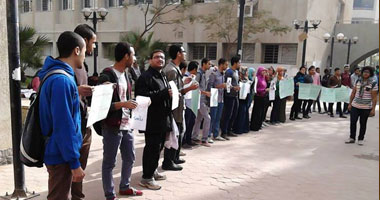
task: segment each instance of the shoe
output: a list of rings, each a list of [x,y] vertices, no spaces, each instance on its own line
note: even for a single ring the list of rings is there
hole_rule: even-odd
[[[335,116],[333,114],[329,114],[331,115],[329,116],[333,118]]]
[[[268,123],[270,122],[266,123],[268,122],[263,122],[262,124],[266,127],[270,126]]]
[[[119,198],[113,197],[112,198],[108,198],[105,200],[119,200]]]
[[[205,141],[201,143],[201,145],[207,147],[211,147],[211,145],[206,141]]]
[[[303,115],[303,118],[307,119],[312,118],[308,115]]]
[[[189,145],[192,146],[198,146],[199,144],[192,141]]]
[[[290,117],[289,120],[294,121],[296,119],[294,117]]]
[[[228,133],[227,136],[232,137],[238,137],[238,135],[234,133]]]
[[[342,115],[338,116],[341,118],[348,118],[346,116]]]
[[[225,134],[223,134],[220,136],[226,140],[226,141],[231,139]]]
[[[151,179],[142,179],[139,184],[140,186],[153,190],[160,190],[161,188],[161,187],[153,178]]]
[[[365,145],[364,144],[364,141],[362,140],[358,140],[357,144],[361,146]]]
[[[192,143],[193,142],[197,144],[200,144],[201,142],[201,140],[197,139],[192,139]]]
[[[210,138],[208,138],[208,143],[213,144],[215,142]]]
[[[355,139],[351,138],[347,139],[345,142],[346,144],[355,143]]]
[[[180,150],[179,156],[186,156],[186,153],[185,153],[181,151]]]
[[[126,190],[121,190],[119,191],[119,195],[123,195],[136,196],[142,196],[143,194],[143,192],[132,187],[131,187]]]
[[[226,139],[222,138],[224,137],[218,136],[217,137],[213,139],[216,141],[226,141]]]
[[[174,160],[174,163],[177,164],[182,164],[186,162],[184,159],[177,159],[179,160]]]
[[[297,116],[296,118],[295,116],[295,119],[302,120],[302,118],[301,118]]]
[[[189,149],[190,150],[194,148],[190,145],[188,144],[187,144],[183,144],[182,147],[184,149]]]
[[[153,178],[154,176],[154,180],[158,181],[165,180],[167,179],[166,175],[161,173],[160,173],[156,170],[154,173]]]
[[[174,163],[175,162],[171,162],[171,164],[163,164],[162,167],[163,170],[172,171],[180,171],[184,168],[183,167],[179,165]]]

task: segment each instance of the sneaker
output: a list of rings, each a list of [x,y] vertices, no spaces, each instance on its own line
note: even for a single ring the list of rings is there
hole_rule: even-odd
[[[208,143],[213,144],[215,142],[210,138],[208,138]]]
[[[166,175],[161,173],[160,173],[156,170],[154,173],[153,178],[154,176],[154,180],[158,181],[165,180],[167,179]]]
[[[205,141],[201,143],[201,145],[207,147],[211,147],[211,145],[206,141]]]
[[[153,178],[151,179],[142,179],[139,184],[140,186],[153,190],[160,190],[161,188],[161,187]]]
[[[216,136],[218,137],[214,138],[214,140],[219,141],[225,141],[227,140],[220,136]]]
[[[347,144],[351,143],[355,143],[355,139],[351,138],[348,139],[344,142]]]
[[[126,190],[121,190],[119,191],[119,195],[123,195],[136,196],[142,196],[143,194],[143,192],[132,187],[131,187]]]
[[[364,145],[364,141],[362,140],[358,140],[357,144],[361,146]]]

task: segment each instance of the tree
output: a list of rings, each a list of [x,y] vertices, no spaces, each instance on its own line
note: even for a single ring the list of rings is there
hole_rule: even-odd
[[[187,17],[188,21],[191,23],[199,22],[205,25],[204,31],[208,31],[208,38],[212,40],[221,40],[228,44],[228,49],[233,49],[232,45],[234,46],[238,39],[237,34],[239,19],[236,12],[238,8],[236,1],[232,0],[225,0],[219,3],[219,5],[215,7],[215,12],[202,15],[191,15]],[[252,17],[244,17],[243,36],[243,40],[249,40],[254,34],[261,33],[268,31],[275,35],[281,35],[291,30],[291,28],[285,25],[281,25],[279,20],[272,17],[268,11],[262,11],[254,10]]]
[[[50,40],[45,35],[41,35],[36,37],[36,31],[34,28],[30,27],[20,27],[19,35],[20,43],[20,62],[22,71],[25,71],[26,68],[32,68],[37,69],[42,67],[43,63],[42,57],[43,55],[43,51],[46,45],[48,45]]]

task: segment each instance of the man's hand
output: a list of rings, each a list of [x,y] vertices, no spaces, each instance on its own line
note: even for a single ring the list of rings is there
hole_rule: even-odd
[[[170,89],[168,89],[169,96],[172,97],[173,93],[172,95],[172,90]]]
[[[352,107],[352,105],[350,103],[348,106],[348,110],[351,111]]]
[[[369,115],[370,117],[374,117],[375,115],[375,111],[376,110],[372,109]]]
[[[130,101],[124,102],[124,106],[122,107],[129,109],[135,109],[137,107],[138,103],[137,102],[133,100],[128,100]]]
[[[82,168],[80,166],[79,168],[71,170],[72,174],[72,182],[81,182],[85,176],[85,174]]]
[[[78,86],[78,91],[79,95],[84,97],[91,96],[93,91],[93,87],[92,87],[88,85],[80,85],[82,86]]]
[[[221,89],[225,89],[226,87],[226,83],[223,83],[218,85],[217,84],[216,88]]]
[[[199,86],[198,83],[193,83],[190,87],[189,85],[189,89],[192,90],[198,89]]]
[[[240,86],[235,86],[232,88],[236,91],[239,91],[240,90]]]

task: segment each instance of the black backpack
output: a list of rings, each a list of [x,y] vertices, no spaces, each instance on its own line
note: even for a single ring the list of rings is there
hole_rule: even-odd
[[[47,136],[43,136],[40,125],[39,110],[39,102],[40,90],[43,84],[47,78],[54,74],[63,74],[67,76],[71,76],[63,70],[52,70],[46,74],[40,85],[38,90],[33,99],[30,105],[25,122],[21,138],[20,145],[20,159],[23,164],[30,167],[42,167],[44,162],[42,161],[44,160],[45,146],[48,140],[51,135],[51,131]]]

